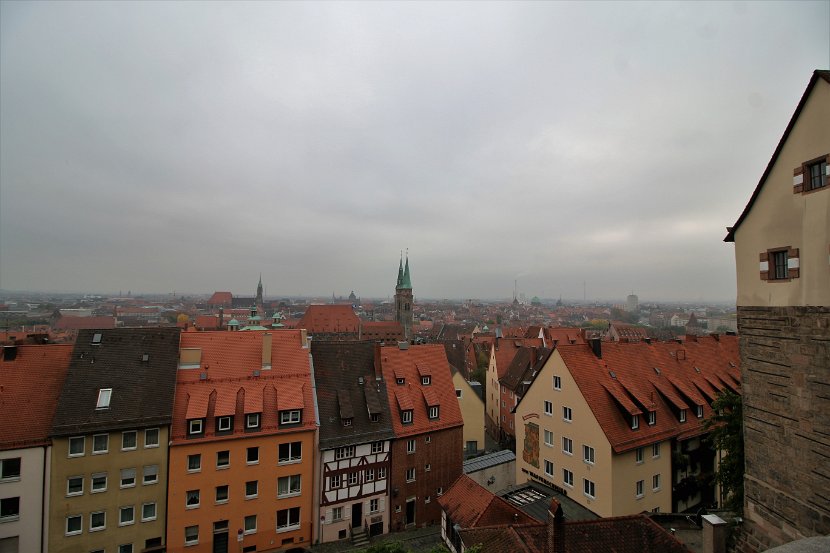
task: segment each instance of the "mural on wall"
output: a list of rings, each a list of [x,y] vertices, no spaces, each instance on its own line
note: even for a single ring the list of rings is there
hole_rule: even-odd
[[[525,431],[523,457],[524,461],[534,467],[539,469],[539,426],[535,423],[529,422],[525,424]]]

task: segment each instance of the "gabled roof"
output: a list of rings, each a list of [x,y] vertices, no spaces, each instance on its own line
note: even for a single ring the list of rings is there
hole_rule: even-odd
[[[8,354],[0,356],[0,412],[4,421],[0,426],[0,450],[32,447],[47,444],[51,423],[68,369],[73,348],[72,344],[18,345],[8,350]]]
[[[354,333],[358,332],[360,325],[360,321],[350,304],[333,304],[331,305],[310,305],[297,325],[297,328],[304,328],[311,334]]]
[[[56,409],[52,427],[52,435],[59,436],[102,430],[113,430],[170,423],[172,417],[180,332],[179,328],[124,328],[118,329],[79,330],[65,383]],[[109,408],[96,409],[100,389],[112,389]]]
[[[231,306],[233,301],[233,297],[231,292],[221,291],[216,291],[207,302],[210,305],[222,305]]]
[[[181,349],[198,353],[198,362],[185,365],[177,370],[174,418],[171,433],[173,443],[239,438],[247,434],[244,427],[244,414],[261,413],[259,431],[255,435],[314,430],[316,418],[313,399],[308,348],[303,347],[301,330],[281,330],[240,332],[214,331],[182,333]],[[187,439],[187,420],[195,418],[206,418],[204,437]],[[215,417],[235,414],[232,431],[227,435],[216,436]],[[298,425],[279,426],[279,411],[301,409],[301,421]],[[267,340],[270,335],[271,354],[263,364],[263,354],[267,349]]]
[[[507,338],[495,339],[494,348],[494,352],[496,363],[496,369],[499,381],[503,378],[507,372],[517,352],[523,347],[543,347],[543,340],[540,338],[523,338],[519,339]]]
[[[447,514],[454,524],[458,524],[463,528],[470,528],[500,524],[525,524],[534,522],[534,519],[500,497],[493,494],[463,473],[438,500],[441,507]]]
[[[728,232],[723,242],[734,242],[735,232],[741,224],[748,214],[761,191],[775,163],[799,117],[801,112],[817,82],[821,79],[830,84],[830,71],[824,70],[815,70],[812,75],[804,92],[793,114],[756,187],[749,201],[738,219],[732,227],[727,227]]]
[[[630,343],[602,342],[600,359],[596,356],[589,345],[558,346],[553,354],[561,357],[615,452],[620,453],[641,446],[671,438],[685,439],[704,433],[702,422],[712,414],[709,400],[703,404],[703,418],[698,418],[695,407],[702,397],[698,390],[703,389],[710,398],[715,398],[718,389],[727,389],[719,375],[729,375],[730,380],[736,377],[740,361],[737,336],[700,337],[680,344],[676,342]],[[631,417],[647,410],[655,410],[657,423],[649,425],[647,419],[640,417],[638,429],[632,429]],[[679,422],[679,410],[687,407],[686,422]]]
[[[327,449],[368,442],[389,439],[393,436],[385,381],[375,379],[375,346],[372,342],[313,341],[311,346],[320,420],[320,449]],[[351,426],[344,426],[342,419],[348,415],[351,408],[352,420]],[[370,413],[379,413],[378,422],[371,422]]]
[[[524,390],[520,390],[523,382],[529,382],[534,379],[537,372],[544,364],[552,351],[552,349],[539,347],[520,347],[512,361],[505,374],[499,381],[503,386],[512,391],[521,393]]]
[[[450,369],[443,346],[438,344],[408,346],[405,350],[397,346],[381,347],[379,352],[383,377],[387,384],[389,403],[391,410],[392,427],[397,437],[402,437],[449,428],[463,426],[463,421]],[[416,366],[430,366],[431,374],[430,384],[423,385]],[[427,402],[438,403],[440,407],[438,419],[428,419]],[[413,410],[413,423],[403,424],[401,418],[401,410]],[[395,383],[399,374],[405,378],[405,384],[401,385]]]

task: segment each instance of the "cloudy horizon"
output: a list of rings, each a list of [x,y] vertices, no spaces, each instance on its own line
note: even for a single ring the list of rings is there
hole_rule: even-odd
[[[1,2],[0,7],[0,290],[173,292],[253,294],[260,272],[269,296],[391,296],[400,255],[408,249],[416,298],[510,298],[515,284],[525,296],[583,298],[622,298],[632,292],[647,299],[735,301],[734,245],[721,242],[747,203],[812,74],[830,65],[830,2],[624,3],[441,3]]]

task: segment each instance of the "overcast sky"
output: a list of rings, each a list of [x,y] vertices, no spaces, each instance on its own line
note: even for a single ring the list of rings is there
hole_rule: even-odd
[[[588,298],[622,298],[631,291],[646,299],[735,300],[734,246],[721,241],[751,195],[812,73],[830,64],[830,2],[605,3],[435,3],[3,2],[0,11],[0,288],[11,290],[253,293],[260,273],[268,296],[349,294],[377,298],[393,295],[400,253],[408,247],[415,295],[424,298],[507,298],[515,285],[528,296],[582,298],[585,281]]]

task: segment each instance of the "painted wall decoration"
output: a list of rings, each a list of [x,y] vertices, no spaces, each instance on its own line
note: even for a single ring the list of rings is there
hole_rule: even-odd
[[[534,467],[539,468],[539,426],[535,423],[529,422],[525,424],[525,431],[523,457],[524,461]]]

